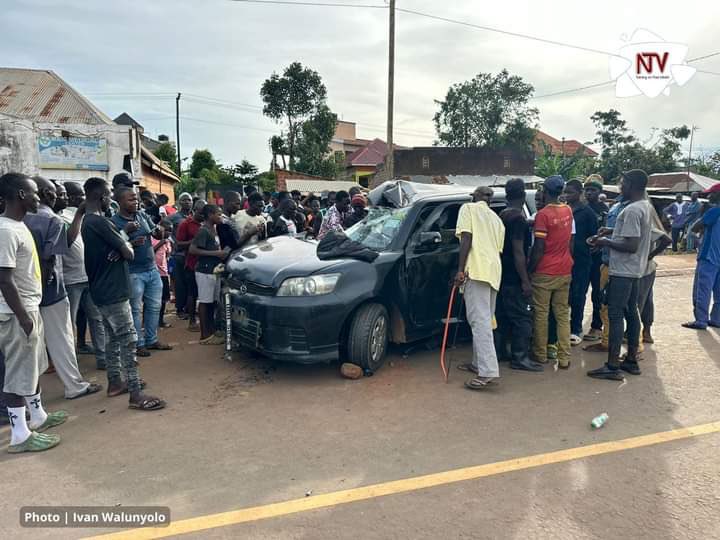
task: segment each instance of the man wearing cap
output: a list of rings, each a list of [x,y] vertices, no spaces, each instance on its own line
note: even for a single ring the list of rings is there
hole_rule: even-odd
[[[602,229],[597,236],[590,240],[591,245],[598,248],[609,248],[609,281],[607,291],[607,296],[609,323],[609,347],[607,363],[602,367],[587,372],[588,376],[599,379],[624,380],[623,371],[635,375],[641,374],[638,362],[640,331],[640,318],[638,310],[638,300],[640,289],[640,280],[646,273],[652,246],[652,207],[645,195],[648,178],[644,171],[637,169],[622,173],[621,193],[627,204],[620,213],[614,229]],[[624,334],[624,320],[627,320],[627,333],[628,351],[624,361],[620,364],[620,356]]]
[[[534,318],[533,352],[535,361],[547,364],[548,323],[551,306],[557,323],[558,351],[558,368],[569,369],[571,355],[570,344],[570,323],[568,299],[573,265],[572,248],[574,240],[573,227],[573,213],[569,206],[559,202],[559,198],[565,187],[565,182],[562,176],[556,175],[546,179],[543,187],[546,205],[536,216],[534,227],[535,240],[531,254],[529,270],[532,275]]]
[[[458,270],[455,280],[456,287],[464,284],[464,289],[467,317],[473,336],[473,362],[459,365],[459,369],[476,373],[475,377],[466,381],[465,386],[473,390],[482,390],[495,381],[500,376],[493,336],[493,319],[497,294],[500,287],[502,268],[500,255],[503,249],[504,237],[504,227],[501,220],[490,208],[488,203],[493,193],[490,187],[478,187],[472,195],[473,202],[462,205],[457,222],[456,235],[460,240],[460,248]]]
[[[366,203],[365,198],[360,194],[356,194],[351,199],[351,208],[352,212],[349,212],[345,218],[344,223],[344,229],[348,229],[350,227],[363,220],[367,216]]]
[[[720,183],[717,183],[703,194],[709,197],[710,206],[693,228],[693,232],[704,235],[698,258],[693,295],[694,316],[696,320],[681,325],[688,329],[704,330],[709,326],[720,329]],[[712,296],[712,309],[710,312],[711,298]]]
[[[588,334],[584,335],[585,340],[591,342],[601,341],[603,325],[601,316],[603,296],[602,292],[607,281],[607,271],[605,275],[604,283],[602,283],[602,253],[598,250],[591,253],[591,261],[590,281],[592,289],[591,297],[593,306],[591,328]],[[604,180],[600,174],[591,174],[586,180],[584,186],[584,194],[588,205],[596,215],[597,221],[597,229],[605,227],[609,209],[606,203],[600,200],[602,193]]]

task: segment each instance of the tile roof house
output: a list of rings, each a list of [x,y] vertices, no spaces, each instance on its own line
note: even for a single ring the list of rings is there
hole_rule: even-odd
[[[378,165],[384,164],[387,153],[387,143],[379,138],[376,138],[352,153],[346,158],[345,165],[347,175],[363,186],[368,188],[368,180],[377,170]],[[394,145],[394,149],[403,149],[403,146]]]
[[[593,157],[598,156],[598,153],[579,141],[572,139],[567,139],[559,140],[544,132],[537,130],[532,145],[537,156],[543,155],[545,151],[543,143],[549,147],[553,155],[573,156],[580,149],[585,156]]]

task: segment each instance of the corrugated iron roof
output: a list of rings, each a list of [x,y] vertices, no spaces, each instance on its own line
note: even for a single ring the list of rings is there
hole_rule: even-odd
[[[687,172],[669,172],[667,173],[656,173],[649,175],[648,187],[653,188],[662,188],[670,192],[703,191],[718,183],[719,181],[690,171],[689,177],[689,181]]]
[[[44,70],[9,68],[0,68],[0,113],[33,121],[60,124],[114,124],[114,122],[52,71]]]

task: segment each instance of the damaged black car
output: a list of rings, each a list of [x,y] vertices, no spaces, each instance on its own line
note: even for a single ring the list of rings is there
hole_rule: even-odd
[[[233,254],[227,262],[225,286],[230,298],[233,341],[242,349],[254,351],[272,359],[301,363],[331,362],[339,359],[357,364],[372,372],[383,364],[389,343],[409,343],[440,333],[447,306],[451,280],[456,271],[459,249],[455,229],[460,207],[471,200],[470,188],[456,185],[429,185],[397,181],[385,183],[371,192],[368,216],[344,233],[364,257],[336,254],[336,258],[318,257],[318,241],[287,237],[273,238]],[[505,208],[503,188],[498,188],[490,206],[498,212]]]

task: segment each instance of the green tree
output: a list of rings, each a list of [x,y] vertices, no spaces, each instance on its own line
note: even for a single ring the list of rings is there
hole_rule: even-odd
[[[258,189],[264,192],[266,191],[271,192],[276,191],[277,187],[277,179],[275,174],[271,171],[267,171],[260,174],[255,178],[259,187]]]
[[[506,69],[497,74],[481,73],[471,80],[450,86],[444,101],[435,101],[440,108],[433,118],[438,138],[435,144],[459,147],[511,148],[527,149],[533,140],[538,118],[538,110],[528,105],[535,88],[520,77],[510,75]]]
[[[535,174],[541,177],[546,178],[553,175],[561,175],[567,179],[580,176],[586,176],[594,171],[596,166],[594,158],[585,155],[583,147],[578,148],[574,155],[564,156],[553,154],[552,148],[543,141],[540,141],[543,148],[543,154],[536,158],[535,167]]]
[[[277,166],[277,156],[280,156],[282,160],[282,168],[285,169],[287,168],[285,157],[287,154],[287,148],[285,140],[282,135],[278,136],[273,136],[269,139],[268,143],[272,154],[272,165],[275,169]]]
[[[177,165],[177,152],[175,144],[171,142],[162,142],[159,147],[155,150],[154,155],[160,159],[166,162],[175,173],[179,175],[180,174]]]
[[[312,116],[302,124],[297,143],[297,153],[298,161],[294,170],[308,174],[329,177],[335,177],[338,171],[338,165],[334,155],[330,153],[330,143],[334,134],[337,119],[337,115],[331,112],[327,105],[321,104]]]
[[[286,122],[287,134],[286,139],[290,170],[294,170],[296,151],[296,142],[302,125],[325,101],[327,92],[319,74],[315,71],[308,68],[304,68],[300,62],[293,62],[284,71],[282,76],[274,73],[263,83],[260,93],[264,103],[263,114],[279,123]]]
[[[203,178],[212,181],[217,181],[219,174],[219,167],[211,152],[207,149],[196,149],[192,156],[192,160],[190,165],[189,172],[191,178]]]
[[[692,159],[693,164],[692,169],[699,174],[720,180],[720,151],[717,151],[710,155],[700,154],[699,156]]]
[[[255,179],[258,173],[258,168],[247,160],[244,159],[240,164],[236,164],[234,168],[234,173],[241,181],[246,182]]]

